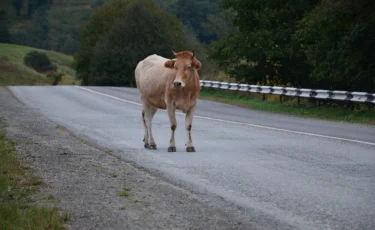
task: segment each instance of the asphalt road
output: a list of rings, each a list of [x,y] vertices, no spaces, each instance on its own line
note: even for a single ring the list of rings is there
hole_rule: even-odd
[[[27,106],[40,110],[45,116],[69,129],[77,135],[109,149],[127,161],[132,161],[184,187],[212,197],[220,197],[248,212],[255,223],[270,229],[285,229],[289,228],[306,229],[375,229],[375,128],[370,126],[332,122],[266,113],[207,101],[199,101],[193,124],[192,137],[197,153],[185,153],[185,145],[184,115],[177,116],[176,153],[168,153],[167,149],[170,136],[169,120],[165,111],[158,111],[153,120],[153,131],[158,150],[144,150],[142,140],[144,134],[138,95],[136,89],[89,87],[60,86],[58,87],[9,87],[14,95]]]

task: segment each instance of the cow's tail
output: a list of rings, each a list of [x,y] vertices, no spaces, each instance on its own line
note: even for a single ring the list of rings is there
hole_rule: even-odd
[[[137,88],[139,89],[140,77],[141,77],[140,74],[140,70],[142,65],[142,61],[140,61],[137,65],[134,72],[135,80]]]

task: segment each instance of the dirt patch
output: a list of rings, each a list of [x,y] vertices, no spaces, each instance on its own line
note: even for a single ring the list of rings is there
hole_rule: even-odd
[[[7,124],[6,131],[7,136],[16,142],[16,148],[19,153],[23,164],[35,169],[37,175],[45,181],[47,185],[43,187],[41,192],[50,200],[54,200],[70,217],[66,228],[77,229],[252,229],[257,228],[249,217],[240,210],[229,208],[225,203],[219,204],[212,202],[153,175],[133,164],[125,162],[107,151],[78,138],[68,130],[43,117],[37,110],[22,105],[4,88],[0,88],[0,117],[4,118]],[[45,205],[41,201],[40,205]]]

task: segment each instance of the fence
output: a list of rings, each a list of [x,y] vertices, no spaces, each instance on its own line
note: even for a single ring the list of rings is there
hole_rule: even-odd
[[[286,87],[268,86],[250,85],[246,84],[233,83],[214,81],[201,80],[199,84],[203,87],[222,89],[227,90],[247,92],[264,94],[280,95],[280,103],[282,100],[282,96],[300,97],[316,99],[336,100],[345,101],[356,102],[371,103],[375,104],[375,94],[371,94],[366,92],[353,92],[347,91],[311,89],[299,88]]]

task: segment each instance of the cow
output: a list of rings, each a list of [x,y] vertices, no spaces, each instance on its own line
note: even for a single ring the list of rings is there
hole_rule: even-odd
[[[196,104],[198,95],[200,91],[200,81],[198,71],[201,67],[201,63],[196,57],[194,51],[183,51],[176,53],[172,51],[175,57],[171,60],[155,54],[148,56],[137,64],[135,71],[135,76],[136,86],[140,94],[140,98],[142,103],[142,117],[144,129],[144,147],[148,149],[158,149],[152,134],[152,120],[158,109],[167,110],[170,123],[171,135],[168,147],[168,152],[176,152],[175,138],[174,136],[177,125],[175,114],[176,109],[185,113],[185,126],[187,135],[186,152],[196,152],[195,148],[193,144],[191,134],[193,117],[196,110]]]

